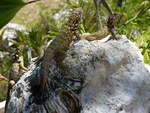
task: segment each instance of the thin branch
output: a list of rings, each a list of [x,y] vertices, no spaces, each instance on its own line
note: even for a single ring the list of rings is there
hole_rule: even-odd
[[[94,0],[94,5],[95,3],[97,17],[98,25],[98,29],[101,30],[102,28],[102,24],[101,20],[100,11],[101,7],[100,9],[101,0]]]
[[[134,17],[126,21],[125,24],[127,24],[134,20],[140,15],[143,10],[142,9],[138,11]]]
[[[113,12],[111,7],[106,0],[102,0],[102,3],[104,7],[108,10],[110,16],[111,15],[113,14]]]

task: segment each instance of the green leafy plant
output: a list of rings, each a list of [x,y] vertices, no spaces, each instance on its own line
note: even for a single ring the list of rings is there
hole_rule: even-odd
[[[20,9],[26,5],[37,1],[39,0],[28,2],[26,3],[21,0],[1,0],[0,3],[0,29],[11,20]]]
[[[135,1],[137,2],[130,0],[132,1],[127,1],[125,5],[121,7],[115,7],[115,6],[113,3],[114,9],[115,11],[120,12],[123,14],[122,18],[119,24],[118,25],[118,33],[126,35],[129,39],[135,42],[136,42],[137,46],[141,49],[141,53],[143,54],[145,63],[146,63],[150,64],[150,46],[149,48],[150,42],[150,37],[149,39],[150,33],[150,14],[150,1],[146,0],[141,0]],[[133,6],[134,4],[134,8]],[[130,12],[129,10],[130,8]]]
[[[25,32],[17,32],[18,36],[16,45],[18,46],[16,47],[22,46],[20,45],[24,46],[28,46],[28,47],[32,48],[33,57],[37,57],[42,55],[45,47],[46,45],[47,40],[48,40],[47,36],[49,29],[48,25],[46,24],[48,24],[44,18],[41,18],[41,19],[38,23],[33,26],[32,27],[31,29]]]

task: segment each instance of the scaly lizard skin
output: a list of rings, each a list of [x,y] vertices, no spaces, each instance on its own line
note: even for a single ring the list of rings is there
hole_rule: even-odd
[[[56,37],[47,48],[42,59],[41,67],[40,72],[40,90],[44,90],[45,86],[45,83],[47,79],[49,72],[49,61],[53,59],[56,56],[61,53],[66,51],[69,47],[70,43],[74,40],[80,39],[80,37],[78,33],[78,26],[80,23],[82,15],[82,11],[83,12],[81,8],[76,8],[78,9],[73,10],[68,18],[68,21],[66,23],[64,30],[63,30],[57,35],[56,36]]]
[[[85,34],[81,35],[81,39],[84,39],[90,41],[96,40],[100,40],[104,38],[108,35],[109,35],[110,32],[112,36],[108,39],[108,41],[112,39],[116,39],[116,40],[120,38],[116,36],[115,31],[115,26],[119,20],[121,16],[120,14],[113,14],[111,15],[110,15],[107,21],[107,26],[104,26],[103,29],[95,33],[91,34]]]
[[[108,28],[105,26],[102,30],[92,34],[85,34],[81,35],[81,39],[84,40],[92,41],[95,40],[100,40],[106,37],[109,33]]]

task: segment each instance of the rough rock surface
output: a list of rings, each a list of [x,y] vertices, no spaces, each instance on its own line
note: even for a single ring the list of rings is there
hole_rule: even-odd
[[[63,76],[65,82],[68,86],[74,88],[79,89],[77,94],[82,107],[80,113],[146,113],[150,113],[150,67],[143,62],[143,57],[138,49],[135,44],[128,40],[125,36],[121,36],[121,40],[112,40],[105,42],[108,38],[108,37],[102,40],[98,40],[89,42],[85,40],[73,43],[70,48],[67,52],[67,55],[63,62],[65,68],[62,75],[61,69],[57,67],[54,61],[51,61],[50,64],[51,64],[49,78],[47,81],[47,88],[50,94],[43,103],[37,104],[34,100],[33,102],[34,96],[29,85],[38,84],[38,71],[41,66],[31,65],[31,70],[24,75],[22,77],[14,87],[11,94],[11,98],[8,105],[7,113],[54,113],[79,113],[79,112],[70,112],[61,100],[59,95],[59,90],[63,89],[63,85],[58,85],[52,91],[52,87],[49,87],[49,83],[56,80],[54,78],[57,76]],[[77,81],[71,81],[73,79]],[[32,80],[32,84],[30,83]]]
[[[26,27],[25,27],[22,25],[15,23],[9,23],[5,26],[4,26],[3,30],[4,28],[5,31],[3,35],[3,39],[7,39],[5,38],[12,39],[17,38],[16,30],[17,31],[26,31]]]
[[[5,45],[2,45],[6,47],[4,48],[8,48],[14,44],[14,40],[18,37],[17,31],[18,33],[18,31],[23,32],[27,34],[29,34],[25,31],[27,31],[26,27],[25,27],[22,25],[14,23],[8,23],[7,25],[3,27],[2,32],[3,32],[2,39],[2,40]]]
[[[2,101],[4,102],[0,102],[0,113],[4,113],[5,103],[7,101]]]

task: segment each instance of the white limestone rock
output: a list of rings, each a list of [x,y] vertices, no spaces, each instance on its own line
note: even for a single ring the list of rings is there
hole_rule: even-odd
[[[5,46],[8,46],[9,47],[13,45],[14,43],[14,41],[18,36],[17,32],[20,31],[21,32],[25,32],[23,33],[28,34],[26,27],[22,25],[15,23],[8,23],[7,25],[3,27],[2,32],[3,32],[2,39],[4,44],[5,42]]]
[[[5,26],[4,26],[3,30],[4,28],[5,31],[3,35],[3,39],[9,38],[10,39],[18,38],[17,37],[16,31],[26,31],[27,30],[25,26],[15,23],[9,23]]]
[[[148,65],[144,64],[143,57],[140,52],[140,50],[136,47],[134,43],[128,40],[125,36],[121,36],[121,40],[112,40],[105,42],[108,37],[102,40],[95,41],[89,42],[85,40],[77,43],[68,51],[68,55],[64,61],[73,73],[76,73],[74,76],[77,76],[78,72],[83,72],[86,79],[85,81],[86,85],[82,90],[80,94],[81,102],[83,108],[81,113],[150,113],[150,68]]]
[[[43,113],[47,112],[51,113],[55,111],[55,110],[59,113],[69,113],[69,111],[65,108],[63,103],[59,99],[58,92],[56,91],[63,89],[63,85],[64,81],[56,82],[61,85],[55,89],[50,91],[50,82],[55,81],[55,76],[62,76],[65,78],[72,78],[76,80],[74,84],[70,79],[66,79],[65,83],[69,85],[73,88],[80,89],[80,91],[76,93],[79,97],[82,106],[81,113],[150,113],[150,66],[145,64],[144,65],[143,57],[138,49],[133,42],[129,41],[125,36],[121,36],[121,39],[117,40],[111,40],[107,42],[106,41],[109,37],[102,40],[98,40],[92,41],[83,40],[76,42],[71,45],[63,62],[65,67],[65,69],[61,72],[55,63],[50,62],[50,72],[48,76],[47,85],[49,89],[50,96],[46,101],[38,105],[33,101],[34,97],[31,92],[30,85],[31,80],[33,80],[33,84],[37,82],[39,77],[38,73],[40,69],[38,65],[31,65],[30,71],[25,74],[12,89],[11,98],[8,104],[8,109],[7,113],[32,113],[30,112]]]
[[[4,113],[5,105],[6,101],[2,101],[1,103],[0,101],[0,113]]]

